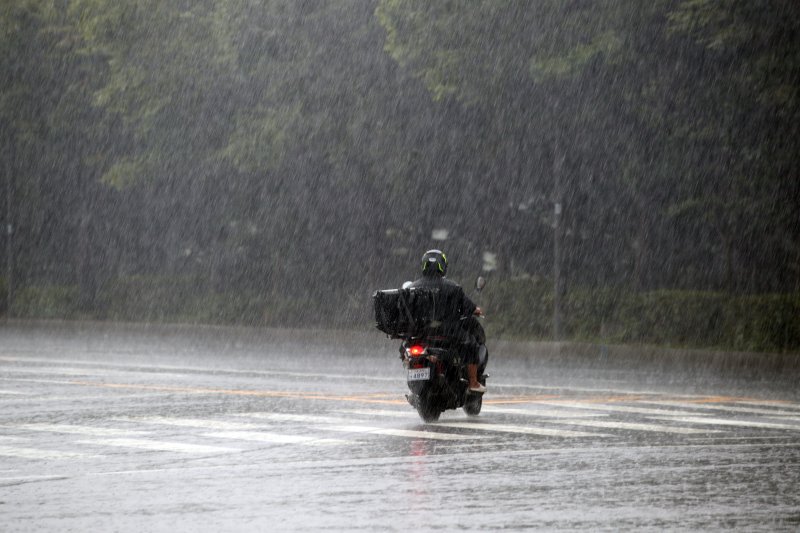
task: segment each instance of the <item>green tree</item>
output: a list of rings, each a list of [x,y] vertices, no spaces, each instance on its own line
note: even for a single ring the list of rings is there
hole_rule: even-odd
[[[63,5],[20,0],[5,4],[2,14],[3,49],[7,51],[2,70],[14,74],[6,79],[0,104],[8,150],[7,168],[15,185],[11,191],[21,208],[14,214],[18,231],[18,269],[35,280],[56,269],[63,277],[55,280],[79,285],[79,307],[85,310],[92,309],[98,288],[99,258],[104,251],[96,244],[100,241],[92,207],[105,192],[97,181],[107,143],[110,126],[90,103],[91,94],[101,83],[105,74],[101,58],[84,50],[81,38]],[[25,249],[31,243],[40,243],[40,250]],[[56,266],[64,263],[70,266],[66,269]]]
[[[797,262],[800,241],[796,222],[796,208],[800,193],[797,184],[796,154],[800,150],[797,121],[800,98],[800,38],[797,31],[800,9],[796,2],[777,0],[763,4],[734,0],[711,2],[704,0],[686,0],[669,13],[669,31],[687,41],[691,53],[709,68],[693,72],[672,98],[691,99],[691,113],[679,117],[677,141],[690,157],[682,190],[683,201],[675,209],[680,215],[690,212],[713,228],[721,245],[712,247],[712,252],[719,250],[724,258],[724,285],[731,290],[767,290],[785,283],[788,272],[776,273],[783,283],[774,278],[760,279],[757,272],[763,270],[765,257],[780,258],[780,263],[790,265]]]

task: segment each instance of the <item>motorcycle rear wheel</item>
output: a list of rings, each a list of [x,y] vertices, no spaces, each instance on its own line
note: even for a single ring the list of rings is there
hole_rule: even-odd
[[[427,397],[417,397],[415,406],[419,415],[423,421],[427,423],[435,422],[440,418],[441,410]]]
[[[483,394],[472,394],[467,397],[463,408],[466,414],[470,416],[475,416],[479,415],[482,407],[482,402]]]

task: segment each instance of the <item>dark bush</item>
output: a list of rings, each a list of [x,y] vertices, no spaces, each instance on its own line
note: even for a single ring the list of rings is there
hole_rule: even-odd
[[[8,293],[8,289],[6,279],[5,277],[0,276],[0,314],[5,314],[8,309],[8,303],[7,299]]]
[[[15,292],[14,299],[11,305],[12,316],[24,318],[52,318],[67,319],[76,317],[78,308],[78,290],[76,286],[47,285],[27,287]]]
[[[564,325],[567,337],[573,340],[618,343],[637,343],[729,349],[747,351],[800,351],[800,295],[732,295],[715,292],[664,290],[639,293],[627,290],[575,288],[568,294],[563,305]],[[489,328],[492,334],[517,338],[549,338],[552,333],[552,289],[550,284],[540,280],[518,279],[494,282],[487,292],[486,305],[490,314]]]
[[[800,351],[800,294],[732,295],[715,292],[664,290],[644,292],[607,288],[600,289],[572,288],[563,305],[564,332],[569,340],[612,343],[641,343],[674,346],[774,352]],[[344,294],[332,294],[325,297],[315,294],[292,297],[277,294],[267,295],[247,291],[215,293],[201,277],[132,276],[109,281],[100,292],[95,313],[88,315],[78,312],[78,287],[51,285],[25,288],[16,293],[11,312],[16,316],[35,318],[92,318],[137,321],[163,321],[298,327],[364,327],[373,321],[370,298]],[[493,280],[477,301],[487,310],[486,330],[490,336],[514,339],[549,339],[552,333],[553,291],[550,281],[534,278]]]

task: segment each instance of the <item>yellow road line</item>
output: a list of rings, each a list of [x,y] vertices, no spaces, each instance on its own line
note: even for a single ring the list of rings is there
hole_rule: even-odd
[[[299,391],[274,391],[239,389],[221,389],[137,384],[105,383],[73,380],[68,383],[76,385],[104,388],[141,390],[195,394],[211,394],[243,396],[297,399],[339,401],[354,401],[368,403],[391,404],[402,404],[407,402],[403,399],[385,399],[388,395],[369,394],[361,396],[357,395],[335,395],[311,393]]]
[[[340,395],[299,391],[258,390],[248,389],[224,389],[160,385],[113,383],[82,380],[71,380],[63,383],[100,388],[138,390],[160,392],[195,394],[243,396],[270,398],[354,402],[394,405],[402,405],[407,403],[404,398],[398,398],[395,394],[378,393],[352,394]],[[546,394],[495,396],[485,398],[483,404],[494,405],[568,401],[572,403],[576,402],[589,404],[596,403],[635,402],[643,400],[657,401],[658,397],[646,397],[639,394],[605,396],[596,396],[580,398],[566,398],[562,395]],[[692,399],[681,398],[685,403],[702,404],[731,403],[753,401],[751,398],[728,396],[708,396]],[[660,400],[670,402],[670,396],[664,396]]]

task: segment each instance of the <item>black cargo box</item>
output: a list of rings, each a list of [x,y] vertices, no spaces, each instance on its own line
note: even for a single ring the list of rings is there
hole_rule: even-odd
[[[373,298],[376,326],[381,331],[391,336],[402,336],[407,335],[411,336],[416,329],[416,325],[408,305],[409,299],[409,289],[393,289],[391,290],[379,290],[374,293]]]
[[[435,297],[434,293],[425,289],[412,288],[408,289],[377,290],[373,295],[376,325],[379,330],[391,336],[398,337],[408,337],[420,335],[426,326],[430,325],[430,319]]]

